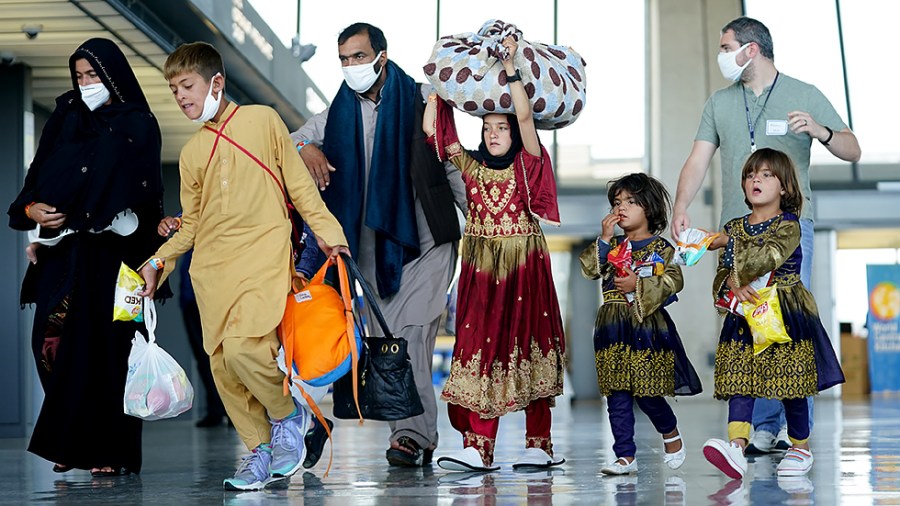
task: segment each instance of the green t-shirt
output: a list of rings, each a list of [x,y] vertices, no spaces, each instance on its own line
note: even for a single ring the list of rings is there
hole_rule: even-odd
[[[804,202],[801,218],[813,219],[809,175],[809,165],[812,137],[807,134],[794,134],[787,125],[788,113],[792,111],[805,111],[818,123],[839,132],[847,127],[826,97],[816,87],[780,73],[773,87],[767,87],[758,98],[750,88],[744,88],[740,82],[719,90],[710,97],[705,104],[699,128],[695,139],[711,142],[720,149],[722,169],[722,182],[723,204],[720,225],[750,212],[744,200],[740,169],[750,154],[751,141],[743,96],[746,96],[751,121],[755,119],[755,140],[757,148],[768,147],[782,151],[789,155],[795,164]]]

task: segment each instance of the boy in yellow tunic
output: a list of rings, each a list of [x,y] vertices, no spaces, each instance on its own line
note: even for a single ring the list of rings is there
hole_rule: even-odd
[[[225,490],[258,490],[274,479],[291,475],[299,469],[304,458],[304,437],[310,419],[282,389],[283,376],[276,364],[279,342],[276,333],[292,281],[291,228],[281,188],[261,165],[265,165],[279,180],[301,215],[318,238],[326,254],[335,257],[340,252],[350,253],[342,229],[320,198],[318,190],[292,143],[287,128],[273,109],[258,105],[240,107],[224,99],[225,74],[221,56],[213,46],[200,42],[180,46],[167,59],[163,71],[179,107],[188,118],[203,125],[183,147],[180,158],[182,226],[140,271],[146,282],[145,295],[153,296],[165,265],[169,272],[178,256],[194,248],[190,272],[201,316],[205,351],[210,355],[211,370],[226,411],[251,454],[243,459],[234,476],[224,481]]]

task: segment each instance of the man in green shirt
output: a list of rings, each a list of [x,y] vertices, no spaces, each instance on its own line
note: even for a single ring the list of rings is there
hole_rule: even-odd
[[[786,152],[794,162],[804,199],[801,221],[801,245],[802,251],[801,280],[805,286],[810,287],[813,247],[813,208],[811,198],[809,171],[810,149],[814,138],[838,158],[852,162],[858,161],[861,153],[856,137],[843,121],[825,96],[815,87],[779,72],[774,65],[773,43],[768,28],[756,19],[741,17],[730,22],[722,30],[718,63],[724,77],[735,83],[716,92],[706,101],[698,131],[690,153],[680,173],[673,212],[672,233],[675,238],[691,224],[687,210],[702,184],[716,149],[721,149],[722,185],[723,204],[720,219],[720,227],[730,220],[748,214],[742,189],[741,172],[743,164],[752,152],[759,148],[767,147]],[[753,418],[754,435],[746,451],[767,453],[774,449],[787,449],[790,443],[776,440],[785,423],[783,406],[778,400],[756,399]]]

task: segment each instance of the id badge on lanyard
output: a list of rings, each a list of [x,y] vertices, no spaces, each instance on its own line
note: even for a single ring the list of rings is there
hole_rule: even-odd
[[[766,98],[761,109],[760,110],[755,119],[751,119],[748,102],[747,102],[745,89],[742,84],[742,97],[744,101],[747,122],[750,139],[750,150],[751,154],[757,150],[757,146],[755,140],[755,125],[764,111],[779,76],[781,72],[776,72],[775,78],[767,93]]]

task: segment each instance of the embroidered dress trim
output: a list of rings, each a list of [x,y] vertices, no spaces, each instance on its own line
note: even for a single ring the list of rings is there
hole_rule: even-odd
[[[563,373],[566,360],[564,355],[560,356],[556,348],[550,349],[545,355],[540,349],[536,341],[531,341],[530,359],[520,358],[521,351],[518,346],[514,347],[508,358],[508,365],[496,359],[491,365],[483,364],[481,350],[477,351],[465,364],[458,360],[453,360],[449,377],[441,395],[442,400],[455,404],[477,413],[483,418],[495,418],[510,412],[522,410],[535,399],[549,398],[553,405],[553,397],[563,394]],[[559,336],[554,336],[552,340],[559,342]]]
[[[674,376],[675,356],[672,351],[658,351],[650,349],[636,350],[623,343],[617,343],[596,351],[595,358],[598,380],[598,385],[603,396],[608,396],[615,391],[629,391],[635,396],[675,396],[675,380]]]
[[[464,447],[472,447],[478,450],[483,462],[487,466],[493,465],[493,456],[495,444],[495,439],[491,438],[472,432],[464,432]]]
[[[727,399],[734,395],[743,395],[760,398],[786,399],[812,396],[818,393],[816,364],[813,343],[807,340],[797,342],[772,345],[758,355],[754,355],[753,346],[737,341],[722,342],[717,346],[715,364],[715,389],[714,396],[719,399]]]

